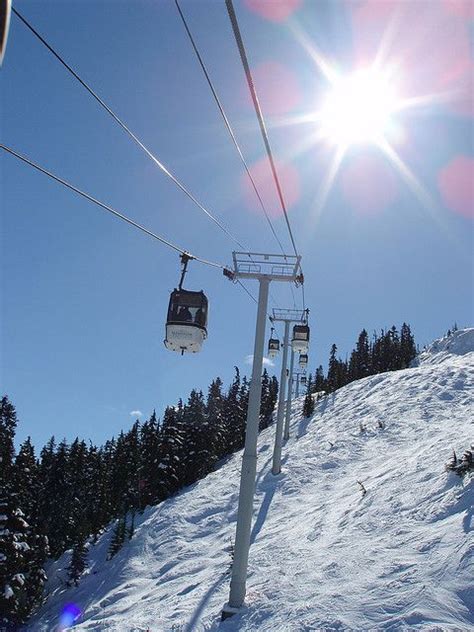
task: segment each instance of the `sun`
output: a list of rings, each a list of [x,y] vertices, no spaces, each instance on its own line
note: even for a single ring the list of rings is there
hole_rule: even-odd
[[[393,116],[397,109],[398,99],[395,88],[387,75],[370,68],[356,71],[348,76],[338,77],[333,80],[330,90],[325,97],[319,110],[317,116],[319,122],[321,135],[331,143],[340,146],[347,146],[355,144],[378,144],[385,139],[394,123]]]

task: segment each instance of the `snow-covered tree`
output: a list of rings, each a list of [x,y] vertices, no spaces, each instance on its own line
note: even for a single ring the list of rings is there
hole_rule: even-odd
[[[24,622],[30,611],[30,607],[26,585],[30,547],[28,541],[29,525],[25,519],[25,514],[18,505],[18,497],[15,487],[14,462],[14,438],[17,421],[15,408],[5,395],[0,402],[0,618],[0,623],[7,625],[19,624]]]
[[[68,568],[68,581],[70,585],[78,586],[79,580],[87,565],[87,550],[85,540],[85,538],[82,534],[79,538],[77,543],[73,546],[71,558]]]

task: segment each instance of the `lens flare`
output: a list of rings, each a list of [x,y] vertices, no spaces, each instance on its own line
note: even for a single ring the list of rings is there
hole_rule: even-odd
[[[258,90],[259,100],[266,115],[277,116],[285,114],[295,109],[300,103],[302,99],[302,92],[296,74],[282,63],[269,60],[261,63],[252,68],[253,80]],[[253,103],[245,80],[242,81],[242,89],[243,101],[248,105],[249,109],[253,109]]]
[[[275,194],[275,185],[271,171],[266,157],[257,161],[249,166],[250,171],[264,200],[272,203],[267,205],[269,214],[272,218],[280,217],[283,213],[279,202]],[[300,200],[300,177],[294,165],[287,161],[281,161],[277,159],[275,162],[276,169],[282,184],[287,208],[290,209]],[[244,194],[246,205],[250,210],[261,213],[261,209],[258,204],[258,201],[252,186],[245,172],[241,176],[241,186]]]
[[[67,603],[63,608],[60,616],[59,629],[61,631],[71,626],[79,619],[82,614],[80,607],[74,603]]]
[[[284,22],[296,11],[297,11],[302,3],[302,0],[278,0],[278,2],[265,0],[244,0],[248,9],[266,19],[275,22]]]
[[[474,159],[468,156],[457,156],[447,165],[440,171],[438,178],[438,185],[445,205],[453,211],[467,218],[474,219]]]

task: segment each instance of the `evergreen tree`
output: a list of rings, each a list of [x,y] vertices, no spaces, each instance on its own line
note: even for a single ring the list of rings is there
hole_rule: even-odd
[[[126,535],[126,516],[124,513],[117,521],[113,532],[111,541],[109,546],[107,559],[112,559],[118,552],[122,547],[125,541]]]
[[[214,457],[214,461],[218,461],[228,453],[228,426],[224,414],[224,408],[225,400],[222,391],[222,381],[218,376],[211,384],[209,388],[206,404],[206,413],[208,422],[212,431],[212,450]]]
[[[85,539],[82,534],[75,545],[73,546],[71,559],[68,568],[68,584],[71,585],[78,586],[80,577],[84,571],[87,565],[86,561],[87,559],[87,551],[85,543]]]
[[[310,417],[314,414],[315,404],[314,397],[312,393],[313,388],[312,387],[312,379],[310,374],[307,384],[307,390],[303,406],[303,415],[306,419]]]
[[[159,484],[160,471],[158,467],[159,458],[160,434],[155,410],[149,419],[141,426],[140,441],[140,463],[138,483],[138,488],[139,498],[138,507],[141,509],[150,504],[156,502],[158,497],[157,492]]]
[[[414,338],[411,332],[410,326],[404,322],[401,327],[400,340],[400,356],[401,366],[398,368],[405,368],[409,367],[411,362],[416,356],[417,352]]]
[[[14,463],[14,439],[17,421],[15,408],[5,395],[0,402],[0,618],[0,623],[11,626],[23,623],[28,615],[30,610],[26,585],[26,575],[28,571],[28,556],[30,549],[28,542],[28,534],[29,526],[21,509],[18,505],[18,500],[15,488]]]
[[[112,463],[113,478],[112,495],[112,504],[114,515],[126,512],[134,507],[138,507],[139,503],[140,450],[139,437],[139,432],[140,426],[138,421],[134,423],[131,430],[126,433],[121,432],[116,442]]]
[[[339,386],[339,363],[336,357],[337,347],[334,343],[331,348],[329,360],[327,382],[328,391],[331,392],[335,391]]]
[[[189,397],[188,402],[183,411],[183,420],[186,433],[185,439],[187,447],[185,465],[185,485],[188,485],[203,477],[212,470],[216,460],[213,451],[213,441],[212,432],[206,416],[206,409],[202,392],[193,389]]]
[[[320,364],[316,370],[313,385],[313,392],[319,392],[326,391],[328,388],[324,373],[323,367]]]
[[[235,374],[234,379],[228,390],[224,405],[224,417],[228,435],[228,453],[231,453],[240,448],[242,429],[242,413],[240,397],[241,385],[240,373],[238,367],[235,367]]]
[[[348,370],[348,376],[350,381],[360,379],[369,375],[371,370],[371,363],[369,339],[367,331],[364,328],[359,335],[355,350],[352,351],[350,358]]]
[[[177,408],[167,407],[163,417],[158,458],[158,467],[160,474],[157,490],[157,497],[159,501],[166,499],[173,494],[185,484],[185,462],[186,458],[185,435],[182,418],[184,409],[180,401]]]
[[[88,460],[89,452],[87,446],[84,441],[76,438],[71,445],[69,451],[67,461],[67,498],[65,504],[69,513],[68,528],[67,546],[77,546],[81,539],[83,539],[83,533],[90,533],[92,529],[92,524],[90,524],[92,517],[88,511],[88,490],[89,482],[88,478],[90,473]]]
[[[14,486],[17,503],[24,513],[24,519],[28,525],[26,540],[29,548],[25,554],[24,585],[23,614],[25,619],[34,607],[40,603],[45,582],[47,578],[44,568],[49,552],[48,538],[40,530],[39,501],[40,491],[39,468],[29,436],[22,444],[16,457],[13,470],[14,474]]]
[[[18,502],[27,517],[28,523],[37,525],[38,519],[38,500],[40,489],[39,470],[33,446],[29,436],[22,444],[16,457],[13,470],[15,493],[16,493]]]
[[[57,558],[74,543],[72,508],[73,497],[71,484],[69,478],[70,473],[68,467],[69,447],[65,440],[60,443],[54,453],[54,440],[52,438],[41,454],[42,459],[40,463],[41,495],[39,509],[42,526],[41,531],[47,535],[52,556]]]

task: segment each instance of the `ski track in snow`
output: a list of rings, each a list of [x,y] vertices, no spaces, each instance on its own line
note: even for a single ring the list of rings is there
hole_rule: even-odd
[[[436,342],[420,355],[415,368],[369,377],[351,384],[319,402],[311,420],[301,418],[302,398],[293,403],[291,437],[284,449],[282,474],[271,476],[274,425],[259,435],[259,455],[246,604],[237,615],[221,624],[220,613],[229,593],[230,544],[235,532],[241,453],[234,454],[215,472],[156,507],[149,507],[138,519],[134,537],[110,562],[105,562],[112,527],[90,549],[89,566],[78,588],[63,587],[68,553],[49,567],[48,600],[26,630],[37,632],[62,631],[59,616],[65,603],[77,603],[84,614],[73,630],[119,632],[281,632],[398,630],[474,632],[474,476],[461,478],[443,469],[454,448],[459,455],[473,443],[474,335],[474,328]],[[361,481],[368,492],[363,496],[357,481]]]

